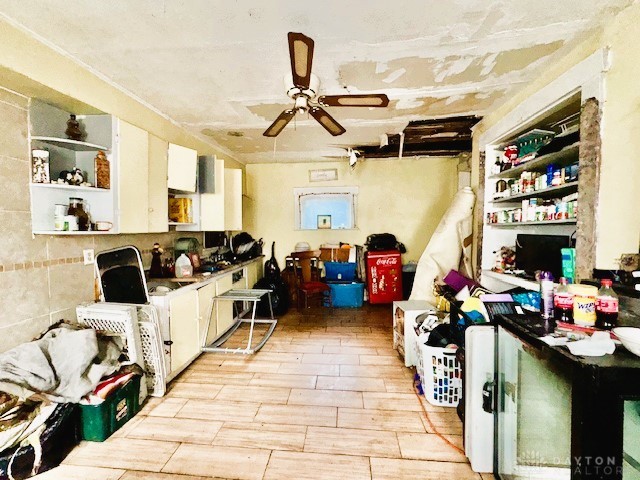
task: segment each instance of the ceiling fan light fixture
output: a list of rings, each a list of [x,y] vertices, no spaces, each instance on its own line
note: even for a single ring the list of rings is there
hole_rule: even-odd
[[[302,114],[306,113],[308,109],[308,99],[305,95],[300,95],[295,98],[295,104],[294,109],[297,113]]]

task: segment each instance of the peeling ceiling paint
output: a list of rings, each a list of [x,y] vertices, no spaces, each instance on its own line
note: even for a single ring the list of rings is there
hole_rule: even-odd
[[[377,144],[381,134],[398,134],[411,122],[458,115],[482,115],[496,102],[536,76],[557,50],[579,36],[584,35],[634,1],[630,0],[479,0],[405,0],[397,9],[386,0],[328,0],[310,3],[291,0],[273,0],[268,2],[211,0],[113,1],[75,0],[72,7],[61,0],[0,0],[0,14],[68,53],[208,141],[227,147],[242,162],[324,161],[349,146]],[[327,111],[346,127],[346,134],[333,138],[312,119],[298,115],[276,139],[262,137],[262,132],[291,102],[285,94],[283,76],[290,71],[286,34],[290,31],[302,32],[315,40],[313,71],[321,80],[320,94],[385,92],[391,100],[387,109],[327,107]]]

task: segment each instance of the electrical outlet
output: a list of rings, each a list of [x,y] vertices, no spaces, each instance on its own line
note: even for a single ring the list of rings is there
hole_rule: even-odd
[[[90,265],[94,263],[94,249],[84,249],[83,252],[84,264],[86,265]]]

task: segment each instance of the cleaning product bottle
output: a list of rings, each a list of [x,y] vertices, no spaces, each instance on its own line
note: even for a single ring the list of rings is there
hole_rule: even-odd
[[[183,252],[178,258],[175,263],[175,274],[176,278],[188,277],[192,276],[193,272],[193,268],[191,263],[188,257]]]
[[[540,312],[542,317],[547,320],[553,318],[554,306],[554,292],[553,275],[548,271],[544,271],[540,273],[540,285],[541,305]]]

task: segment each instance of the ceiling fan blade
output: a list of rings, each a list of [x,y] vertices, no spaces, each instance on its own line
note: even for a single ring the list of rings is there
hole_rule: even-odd
[[[324,106],[338,106],[361,107],[385,107],[389,104],[389,100],[386,94],[355,94],[351,95],[334,95],[320,96],[317,102]]]
[[[295,115],[295,111],[291,110],[284,110],[276,119],[267,129],[263,134],[263,136],[274,137],[278,135],[285,127],[291,120]]]
[[[323,109],[320,107],[310,107],[309,112],[328,132],[334,136],[341,135],[347,131],[332,117]]]
[[[288,32],[289,51],[294,85],[299,88],[306,89],[310,87],[311,71],[314,47],[314,41],[301,33]]]

